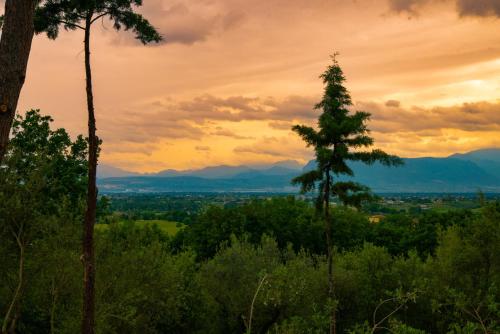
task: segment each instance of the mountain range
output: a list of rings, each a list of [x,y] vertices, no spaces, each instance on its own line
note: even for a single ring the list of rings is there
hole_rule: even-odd
[[[98,184],[101,192],[297,192],[298,188],[289,184],[292,178],[315,167],[315,160],[311,161],[304,166],[294,160],[287,160],[265,165],[232,166],[224,165],[181,171],[170,169],[151,174],[140,174],[107,165],[98,165]],[[405,165],[401,167],[388,167],[377,164],[370,166],[359,163],[350,164],[355,174],[355,178],[342,178],[346,180],[353,180],[368,185],[377,193],[458,193],[482,191],[487,192],[500,192],[500,148],[478,150],[463,154],[456,154],[443,158],[404,158]]]

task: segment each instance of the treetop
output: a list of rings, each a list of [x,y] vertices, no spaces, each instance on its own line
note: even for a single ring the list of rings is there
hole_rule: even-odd
[[[314,108],[323,111],[318,118],[317,128],[305,125],[295,125],[292,129],[310,146],[314,147],[316,160],[316,169],[306,173],[294,179],[292,183],[300,185],[302,192],[308,192],[313,190],[318,186],[321,193],[325,191],[327,186],[330,193],[338,197],[342,202],[354,205],[359,205],[361,201],[371,197],[369,188],[360,184],[342,179],[342,176],[353,177],[354,173],[348,161],[360,162],[371,165],[376,162],[389,166],[402,165],[402,160],[396,156],[390,155],[379,149],[367,150],[375,143],[371,135],[367,123],[372,115],[366,111],[351,111],[352,103],[351,97],[344,84],[346,80],[335,53],[332,57],[332,63],[320,77],[324,84],[324,91],[322,99]],[[334,175],[337,179],[335,184],[333,179]]]
[[[84,29],[89,29],[92,24],[98,20],[106,17],[113,22],[113,28],[117,30],[130,30],[135,34],[135,38],[144,44],[161,41],[162,37],[150,23],[140,14],[134,12],[134,7],[138,7],[142,5],[142,0],[47,0],[36,9],[35,18],[35,30],[37,34],[45,32],[50,39],[57,39],[61,25],[66,30]]]

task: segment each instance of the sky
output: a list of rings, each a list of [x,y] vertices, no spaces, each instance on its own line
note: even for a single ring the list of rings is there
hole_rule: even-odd
[[[146,0],[139,10],[162,34],[164,41],[157,45],[143,46],[128,32],[116,32],[108,20],[96,24],[92,39],[92,60],[98,134],[103,141],[100,162],[133,171],[152,172],[167,169],[188,169],[223,164],[232,165],[265,163],[291,159],[304,163],[313,157],[313,152],[290,129],[293,124],[315,124],[319,112],[312,109],[320,99],[323,87],[319,76],[331,62],[330,55],[339,51],[338,59],[347,77],[346,85],[354,101],[353,109],[372,113],[369,125],[377,147],[404,157],[440,156],[483,148],[500,147],[500,0]],[[62,32],[56,41],[49,40],[43,35],[35,36],[26,79],[18,110],[39,109],[55,118],[55,126],[66,128],[73,136],[86,132],[83,39],[81,31]]]

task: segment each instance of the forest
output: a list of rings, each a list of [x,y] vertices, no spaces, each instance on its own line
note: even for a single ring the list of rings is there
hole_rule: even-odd
[[[453,334],[500,333],[500,201],[496,195],[479,193],[458,203],[442,197],[436,203],[449,200],[448,206],[433,207],[435,200],[421,199],[387,207],[367,185],[356,182],[352,163],[399,168],[405,161],[376,147],[370,127],[371,112],[358,111],[345,84],[346,80],[336,51],[319,79],[323,89],[316,105],[311,106],[316,121],[299,123],[297,118],[290,119],[290,130],[314,156],[311,167],[290,181],[298,193],[278,196],[238,194],[197,194],[166,196],[159,194],[113,195],[99,194],[97,179],[98,160],[106,147],[96,131],[99,108],[95,103],[91,61],[93,28],[104,19],[112,21],[112,30],[124,30],[143,45],[162,42],[164,38],[139,10],[142,0],[5,0],[0,49],[0,334],[31,333],[252,333],[409,334],[440,333]],[[67,129],[55,127],[49,111],[33,109],[18,113],[18,102],[25,80],[32,39],[36,33],[57,41],[61,30],[82,35],[83,70],[87,115],[87,133],[72,137]]]

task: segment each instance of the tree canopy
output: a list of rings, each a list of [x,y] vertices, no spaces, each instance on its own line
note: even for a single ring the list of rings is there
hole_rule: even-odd
[[[85,29],[87,25],[91,25],[101,18],[107,18],[112,21],[114,29],[118,30],[122,29],[132,31],[137,39],[144,44],[161,41],[162,38],[153,26],[140,14],[134,12],[134,6],[142,6],[143,0],[47,0],[42,5],[37,8],[35,15],[35,29],[37,33],[45,32],[49,38],[53,39],[57,38],[61,27],[66,30]]]
[[[317,125],[317,129],[306,125],[297,125],[292,128],[308,145],[314,148],[316,160],[316,168],[294,179],[293,183],[301,186],[302,193],[314,190],[317,186],[319,195],[318,206],[322,207],[325,203],[324,196],[327,191],[333,196],[338,197],[343,203],[358,206],[365,199],[370,199],[372,195],[367,187],[356,182],[340,180],[341,176],[355,176],[349,165],[349,161],[359,161],[366,164],[372,164],[376,162],[391,166],[402,164],[402,160],[396,156],[390,155],[378,149],[364,150],[374,145],[374,139],[370,137],[367,122],[371,116],[368,112],[351,110],[353,104],[348,90],[344,87],[345,77],[341,68],[335,56],[333,56],[333,64],[329,65],[324,73],[320,76],[325,86],[322,100],[314,107],[321,112]]]

